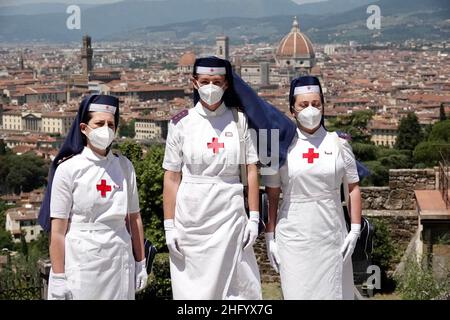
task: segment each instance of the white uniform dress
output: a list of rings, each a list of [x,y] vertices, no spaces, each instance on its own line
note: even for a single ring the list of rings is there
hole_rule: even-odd
[[[128,213],[136,213],[140,211],[134,168],[129,160],[124,158],[132,186],[127,186],[127,181],[118,157],[109,152],[105,158],[96,154],[90,149],[85,147],[81,154],[76,155],[60,164],[55,173],[52,186],[51,203],[51,218],[71,219],[65,239],[65,272],[68,282],[69,289],[72,293],[74,299],[90,300],[95,299],[134,299],[135,295],[134,267],[135,263],[132,251],[131,238],[126,228],[125,221]]]
[[[232,111],[223,104],[216,111],[211,112],[199,103],[193,108],[182,112],[173,118],[169,126],[163,169],[182,173],[182,180],[176,196],[175,225],[180,235],[179,247],[185,258],[180,259],[170,254],[170,267],[174,299],[261,299],[260,275],[253,248],[243,249],[244,229],[248,220],[244,207],[243,187],[239,179],[239,139],[237,126],[233,119]],[[257,152],[245,126],[246,163],[253,164],[258,161]]]
[[[347,233],[340,195],[340,186],[345,173],[349,183],[355,183],[359,181],[355,160],[351,147],[346,140],[341,139],[343,156],[341,156],[335,133],[329,133],[321,126],[314,134],[308,134],[297,129],[297,136],[289,147],[287,160],[276,175],[268,176],[263,176],[264,184],[269,187],[282,187],[283,201],[279,210],[275,232],[275,237],[280,257],[280,271],[282,290],[285,299],[296,299],[300,300],[315,299],[353,299],[353,277],[351,260],[344,265],[340,249]]]

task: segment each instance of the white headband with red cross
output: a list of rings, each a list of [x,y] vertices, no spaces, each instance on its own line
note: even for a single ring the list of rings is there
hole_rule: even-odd
[[[224,67],[209,67],[197,66],[196,68],[196,72],[197,74],[208,75],[226,75],[226,68]]]
[[[114,106],[103,104],[99,104],[93,103],[89,105],[89,111],[94,112],[106,112],[110,113],[115,114],[116,110],[116,107]]]
[[[317,85],[312,85],[308,86],[304,86],[296,87],[294,90],[294,96],[302,94],[313,93],[320,93],[320,87]]]

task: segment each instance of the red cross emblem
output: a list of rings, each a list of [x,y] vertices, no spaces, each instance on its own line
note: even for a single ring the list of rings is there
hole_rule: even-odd
[[[213,153],[215,154],[219,153],[220,149],[220,148],[224,148],[224,143],[219,143],[218,140],[220,139],[216,138],[212,138],[212,142],[207,144],[208,149],[213,149]]]
[[[314,153],[314,148],[309,148],[308,151],[308,153],[303,153],[303,158],[307,158],[308,159],[308,163],[312,164],[313,162],[314,164],[314,159],[318,159],[319,157],[319,153]]]
[[[111,186],[106,184],[106,180],[104,179],[102,179],[101,182],[101,184],[96,185],[97,188],[98,189],[96,190],[101,192],[101,197],[105,198],[106,197],[106,193],[112,191]]]

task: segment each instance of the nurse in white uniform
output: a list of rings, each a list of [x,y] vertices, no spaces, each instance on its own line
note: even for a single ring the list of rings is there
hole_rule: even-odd
[[[295,79],[291,84],[290,97],[291,111],[298,125],[297,136],[291,143],[286,162],[275,175],[262,176],[269,198],[269,223],[266,230],[266,241],[269,259],[274,269],[280,272],[282,291],[285,299],[353,299],[353,277],[351,257],[360,233],[361,209],[361,201],[357,169],[353,152],[347,141],[338,137],[335,132],[327,132],[323,125],[323,96],[319,80],[315,77],[308,76]],[[341,200],[340,187],[343,182],[348,183],[351,207],[351,231],[347,232]],[[278,211],[278,203],[281,190],[283,195],[281,206]]]
[[[55,162],[54,176],[49,178],[50,200],[49,210],[41,210],[40,220],[44,221],[50,215],[51,221],[50,254],[52,266],[49,280],[48,299],[106,299],[134,299],[135,291],[143,288],[147,280],[143,242],[143,231],[134,169],[130,161],[124,157],[113,154],[110,150],[119,119],[118,100],[112,96],[94,95],[84,99],[72,128]],[[48,208],[45,200],[43,208]]]
[[[246,118],[241,114],[239,120],[242,127],[245,150],[240,150],[240,133],[231,109],[236,101],[232,87],[231,65],[228,61],[213,57],[197,59],[194,68],[195,108],[187,109],[176,115],[170,122],[163,165],[165,170],[164,185],[164,208],[166,240],[170,255],[170,269],[174,299],[261,299],[260,275],[252,246],[258,234],[259,208],[259,190],[256,165],[258,158],[256,150],[248,132]],[[239,156],[242,151],[247,165],[250,218],[247,217],[244,205],[243,188],[239,175]]]

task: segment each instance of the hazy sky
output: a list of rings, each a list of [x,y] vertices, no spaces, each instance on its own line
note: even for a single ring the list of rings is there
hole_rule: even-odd
[[[11,6],[23,4],[34,3],[57,3],[76,4],[80,4],[84,3],[91,4],[97,4],[110,3],[122,1],[123,0],[0,0],[0,6]],[[298,3],[304,3],[324,1],[325,0],[291,0]],[[149,1],[153,1],[151,0],[146,0]],[[185,0],[188,1],[190,0]]]
[[[25,4],[34,3],[32,4],[43,3],[57,3],[76,4],[81,4],[85,3],[90,4],[98,4],[109,3],[118,2],[122,0],[0,0],[0,6],[11,6]]]

